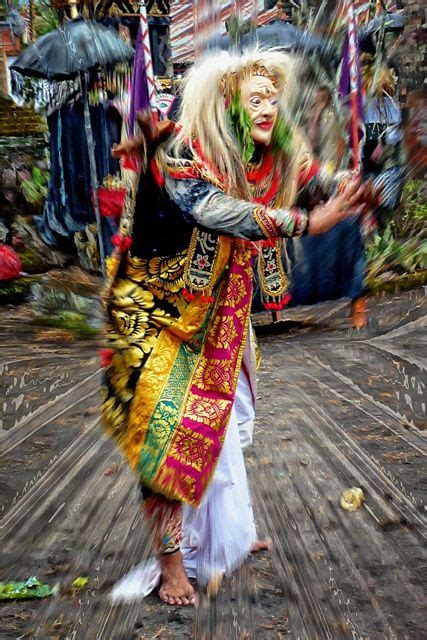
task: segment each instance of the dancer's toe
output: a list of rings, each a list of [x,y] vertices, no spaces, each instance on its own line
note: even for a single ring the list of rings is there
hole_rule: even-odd
[[[272,549],[272,544],[270,540],[257,540],[252,544],[251,549],[251,553],[255,554],[261,551],[269,551],[269,553]]]
[[[187,606],[195,603],[195,593],[194,589],[190,583],[186,574],[181,553],[177,552],[168,556],[160,556],[160,560],[162,568],[162,584],[158,594],[164,603],[171,605],[182,606]]]

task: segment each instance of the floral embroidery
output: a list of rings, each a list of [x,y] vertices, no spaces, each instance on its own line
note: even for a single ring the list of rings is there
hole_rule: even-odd
[[[110,323],[108,327],[109,346],[114,350],[113,359],[105,369],[106,381],[103,408],[107,429],[117,438],[134,469],[138,471],[142,482],[156,493],[194,505],[199,504],[219,456],[233,402],[251,303],[251,269],[248,259],[250,254],[244,242],[220,237],[214,246],[218,252],[210,272],[215,283],[220,282],[214,304],[206,305],[199,298],[184,304],[181,298],[174,303],[168,295],[157,295],[156,287],[162,275],[168,283],[168,269],[172,271],[173,288],[178,285],[182,266],[179,258],[140,264],[136,259],[128,259],[125,273],[115,286],[109,300]],[[210,255],[207,262],[199,261],[204,252],[197,251],[193,254],[200,266],[209,269]],[[172,537],[164,531],[161,543],[168,547]],[[155,272],[161,263],[165,273]],[[197,347],[191,343],[198,337]]]
[[[143,282],[146,287],[160,300],[164,299],[174,304],[178,303],[180,299],[180,292],[184,285],[184,267],[187,257],[187,250],[170,257],[155,257],[149,260],[132,257],[128,257],[127,273],[127,277],[134,282],[139,284]]]
[[[208,339],[211,345],[221,349],[230,349],[232,344],[238,336],[238,333],[235,327],[234,320],[232,316],[221,318],[215,318],[213,322],[212,327],[208,335]]]
[[[202,292],[207,295],[210,295],[215,284],[215,265],[217,261],[219,252],[220,238],[214,234],[201,231],[195,228],[193,232],[188,253],[188,257],[185,269],[184,279],[186,288],[193,292]]]
[[[195,382],[199,386],[204,389],[228,394],[232,391],[233,371],[229,366],[228,362],[223,360],[215,359],[202,358],[196,374]]]
[[[241,274],[232,274],[227,293],[226,302],[227,306],[238,306],[247,293],[245,285]]]
[[[189,419],[201,422],[209,426],[213,429],[219,429],[224,419],[228,414],[231,409],[232,402],[229,400],[221,400],[205,397],[199,397],[191,393],[189,397],[188,414]]]
[[[261,283],[262,291],[267,297],[277,298],[283,295],[289,287],[289,281],[284,271],[282,261],[280,240],[276,240],[270,244],[262,246],[259,254],[260,268],[259,270]]]
[[[195,261],[196,265],[197,263],[198,268],[202,270],[210,266],[210,262],[207,256],[201,255],[202,254],[197,254]]]
[[[201,434],[182,427],[172,442],[170,456],[185,465],[192,467],[198,471],[202,470],[203,466],[209,458],[209,451],[211,447],[211,441]]]

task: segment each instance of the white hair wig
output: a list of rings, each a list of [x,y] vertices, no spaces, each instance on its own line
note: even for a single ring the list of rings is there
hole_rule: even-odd
[[[226,95],[234,92],[246,78],[250,77],[256,69],[263,68],[272,79],[278,91],[279,110],[282,117],[292,128],[292,152],[285,159],[286,169],[279,199],[280,204],[291,205],[296,193],[297,176],[308,164],[310,159],[309,146],[290,116],[291,107],[297,92],[295,67],[298,62],[296,58],[275,49],[266,50],[256,49],[241,55],[224,52],[207,55],[194,65],[189,71],[183,81],[178,133],[172,152],[176,156],[181,156],[188,147],[196,157],[196,152],[192,147],[192,140],[198,140],[205,158],[215,166],[221,175],[228,176],[230,183],[230,193],[245,197],[249,193],[239,147],[228,123],[226,107]]]

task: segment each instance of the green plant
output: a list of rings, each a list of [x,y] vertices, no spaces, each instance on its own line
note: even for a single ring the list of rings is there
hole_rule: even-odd
[[[35,317],[33,321],[34,324],[51,328],[65,329],[73,333],[78,337],[84,338],[98,335],[100,331],[99,327],[89,325],[86,316],[66,310],[65,310],[54,316],[46,316],[40,315]]]
[[[414,179],[407,182],[403,189],[401,206],[395,215],[391,224],[394,236],[398,238],[406,238],[421,235],[425,238],[427,217],[427,203],[425,186],[423,181],[418,179]]]
[[[38,276],[24,276],[11,281],[0,282],[0,305],[11,304],[16,304],[25,301],[30,295],[31,288],[38,280]]]
[[[48,187],[47,189],[48,181],[48,172],[44,171],[36,166],[32,168],[31,177],[21,182],[21,190],[25,199],[29,204],[36,205],[43,202],[47,195]]]
[[[56,11],[52,9],[48,2],[40,0],[35,2],[35,29],[37,38],[42,36],[57,28],[59,25],[58,15]]]
[[[366,254],[368,266],[367,271],[367,278],[370,279],[376,278],[385,272],[393,270],[399,273],[412,273],[423,270],[427,268],[427,242],[421,239],[417,236],[404,240],[394,237],[391,226],[389,225],[382,236],[376,235],[371,244],[367,246]]]

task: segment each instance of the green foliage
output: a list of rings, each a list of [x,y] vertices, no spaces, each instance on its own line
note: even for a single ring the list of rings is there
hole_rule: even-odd
[[[398,273],[413,273],[427,269],[427,242],[421,240],[418,236],[403,240],[394,237],[392,231],[390,224],[382,236],[376,235],[366,251],[368,265],[367,274],[368,279],[372,279],[379,276],[387,271],[395,271]]]
[[[99,328],[89,325],[85,315],[65,310],[54,316],[39,316],[34,320],[34,324],[46,327],[67,330],[73,333],[76,337],[87,338],[98,335],[100,332]]]
[[[274,126],[272,134],[272,143],[273,149],[277,152],[281,151],[288,155],[292,149],[292,130],[290,126],[285,122],[283,118],[279,115]]]
[[[397,275],[419,274],[427,269],[427,243],[426,236],[427,206],[423,181],[419,180],[411,180],[404,186],[401,205],[381,237],[377,234],[367,249],[367,259],[368,263],[367,278],[371,280],[389,271],[393,271]]]
[[[25,276],[10,281],[0,282],[0,305],[5,304],[15,304],[24,301],[29,295],[32,287],[35,282],[37,282],[37,277],[31,276],[25,277]]]
[[[248,163],[251,159],[255,151],[255,144],[251,136],[252,122],[248,113],[241,103],[240,92],[237,92],[232,98],[227,113],[230,127],[236,138],[241,151],[243,163]]]
[[[54,595],[58,592],[58,586],[52,586],[43,583],[35,577],[31,577],[23,582],[17,582],[13,581],[5,583],[0,583],[0,600],[32,599],[35,598],[43,598]]]
[[[34,322],[39,325],[71,331],[78,337],[90,337],[98,334],[102,325],[102,307],[96,299],[77,294],[68,289],[63,290],[54,288],[42,283],[36,283],[32,289],[30,303],[36,314]]]
[[[36,37],[38,38],[56,29],[59,25],[58,15],[49,5],[49,3],[41,0],[37,0],[35,3],[35,25]]]
[[[44,257],[39,254],[35,248],[28,244],[24,244],[23,249],[20,245],[17,249],[21,261],[24,273],[35,274],[39,274],[44,272],[48,270],[49,266]]]
[[[31,178],[22,181],[21,185],[21,190],[26,201],[30,204],[35,205],[43,203],[44,199],[46,198],[48,189],[47,188],[49,176],[47,172],[35,166],[32,169],[32,173]]]
[[[427,206],[425,186],[422,180],[413,179],[406,183],[403,190],[401,207],[394,217],[392,223],[392,227],[395,237],[400,238],[414,237],[421,234],[425,237],[427,218]]]

